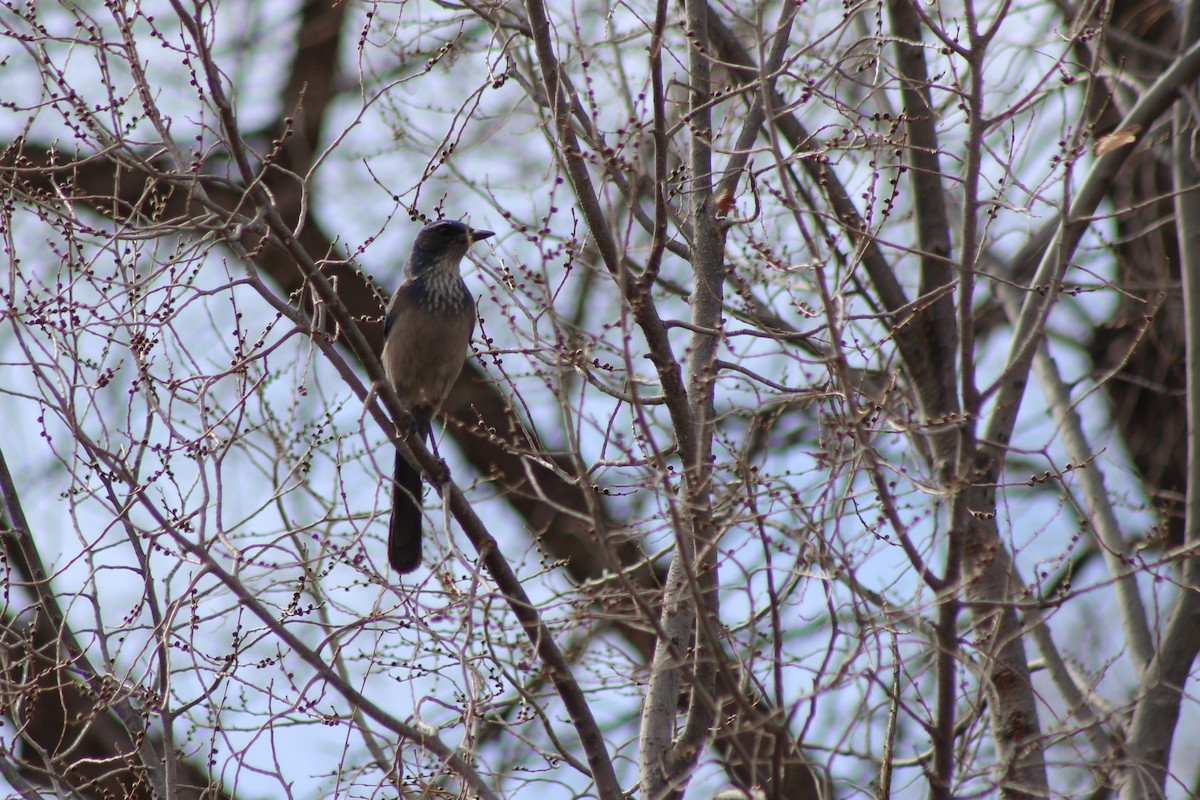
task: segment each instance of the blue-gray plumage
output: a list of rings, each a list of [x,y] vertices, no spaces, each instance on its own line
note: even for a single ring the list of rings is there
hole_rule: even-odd
[[[460,261],[472,243],[495,235],[491,231],[475,229],[455,220],[439,220],[423,227],[417,235],[404,269],[404,278],[389,303],[384,322],[383,368],[406,410],[415,418],[417,432],[425,441],[430,437],[431,423],[461,371],[475,323],[475,302],[459,272]],[[422,555],[421,474],[396,453],[392,513],[389,530],[389,563],[399,573],[409,573],[419,567]]]

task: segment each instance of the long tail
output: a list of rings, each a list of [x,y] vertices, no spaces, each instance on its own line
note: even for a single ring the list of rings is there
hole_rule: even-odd
[[[417,569],[422,562],[422,513],[421,504],[423,488],[420,472],[414,468],[397,452],[395,457],[392,513],[390,521],[388,544],[389,561],[393,569],[402,574],[409,573]],[[423,440],[429,436],[429,424],[418,422],[418,430]]]

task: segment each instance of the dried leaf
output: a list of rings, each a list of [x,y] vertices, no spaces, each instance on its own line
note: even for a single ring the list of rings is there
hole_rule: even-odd
[[[1142,129],[1142,125],[1136,124],[1127,128],[1115,131],[1100,138],[1094,145],[1094,155],[1098,157],[1135,142]]]
[[[717,211],[721,216],[726,216],[733,209],[735,202],[735,198],[732,191],[726,188],[719,191],[714,200],[714,204]]]

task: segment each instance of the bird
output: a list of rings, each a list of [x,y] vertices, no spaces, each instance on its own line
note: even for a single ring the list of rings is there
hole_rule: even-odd
[[[417,234],[404,267],[404,278],[387,305],[384,321],[384,340],[381,359],[386,377],[414,422],[413,430],[425,442],[431,437],[431,424],[463,368],[476,320],[476,302],[460,274],[460,262],[472,244],[495,235],[493,231],[473,228],[458,220],[442,219],[426,224]],[[422,561],[422,481],[420,473],[396,451],[387,551],[391,568],[404,575],[417,569]]]

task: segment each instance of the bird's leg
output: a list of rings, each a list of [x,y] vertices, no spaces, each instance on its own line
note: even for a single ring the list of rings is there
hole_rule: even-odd
[[[430,473],[431,483],[436,486],[440,497],[443,493],[442,489],[444,485],[450,482],[450,471],[447,462],[441,457],[438,446],[439,437],[433,436],[431,432],[429,439],[429,449],[436,462],[437,466],[436,472]]]

